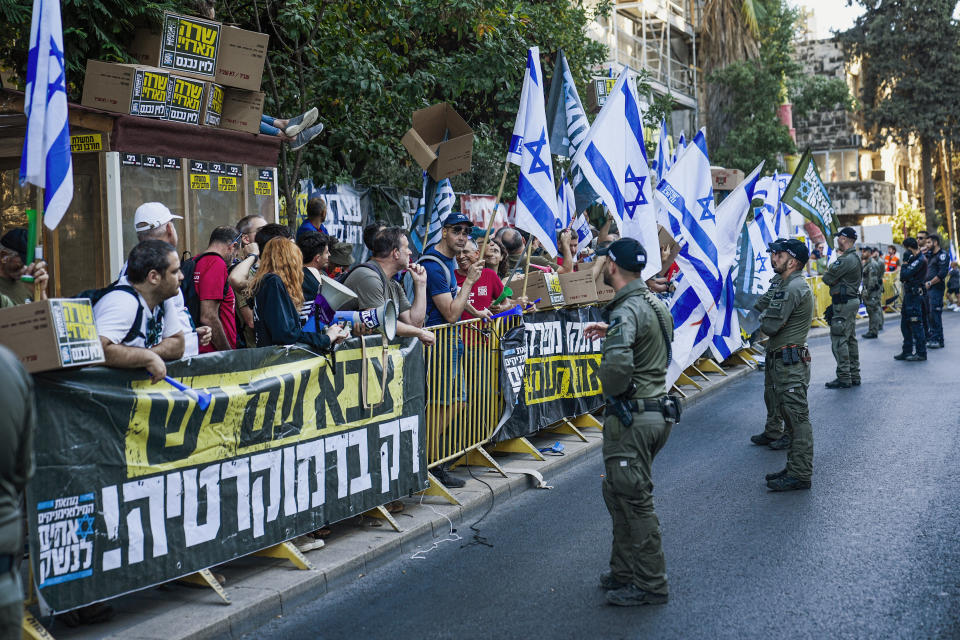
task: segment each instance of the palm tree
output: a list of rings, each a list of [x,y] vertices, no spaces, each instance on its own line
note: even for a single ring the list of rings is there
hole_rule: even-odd
[[[729,92],[724,86],[706,81],[712,72],[723,68],[734,62],[753,59],[759,56],[759,26],[758,15],[763,9],[762,0],[706,0],[702,8],[700,36],[698,41],[697,54],[704,84],[700,103],[701,121],[706,123],[710,146],[720,149],[732,125],[725,115],[725,107],[731,100]]]

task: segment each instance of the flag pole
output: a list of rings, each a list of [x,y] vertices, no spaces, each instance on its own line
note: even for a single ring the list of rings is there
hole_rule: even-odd
[[[487,245],[489,241],[489,237],[495,220],[507,177],[509,164],[509,160],[505,160],[504,168],[492,213],[486,227],[480,253],[480,258],[484,259]]]

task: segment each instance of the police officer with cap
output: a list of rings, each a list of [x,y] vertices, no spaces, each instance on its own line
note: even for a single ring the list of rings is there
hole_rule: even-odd
[[[826,387],[831,389],[848,388],[861,384],[858,346],[855,330],[857,312],[860,304],[859,293],[862,278],[861,265],[854,246],[858,234],[851,227],[845,227],[837,234],[836,241],[841,254],[834,263],[830,265],[822,277],[823,282],[829,286],[832,303],[832,318],[830,324],[831,346],[837,364],[836,379],[826,383]]]
[[[810,356],[806,341],[814,313],[813,294],[802,273],[809,256],[807,246],[798,240],[790,239],[776,245],[772,244],[774,269],[783,280],[761,316],[761,328],[769,337],[766,348],[765,362],[773,384],[773,398],[784,420],[790,439],[786,468],[766,476],[768,488],[774,491],[786,491],[810,488],[813,464],[813,436],[809,416],[807,393],[810,377]]]
[[[901,312],[901,331],[903,338],[902,352],[894,356],[895,360],[922,361],[927,360],[927,346],[924,323],[924,300],[928,292],[924,285],[928,268],[927,261],[915,238],[909,237],[904,239],[903,244],[905,251],[900,272],[900,279],[902,283],[903,301]]]
[[[609,573],[601,574],[600,583],[610,604],[628,606],[667,603],[668,587],[658,519],[653,506],[652,462],[655,456],[665,444],[680,413],[680,402],[666,393],[666,371],[670,362],[673,320],[666,306],[648,288],[641,275],[647,256],[643,247],[633,238],[623,238],[596,252],[609,257],[603,267],[604,282],[615,290],[615,296],[604,309],[609,322],[588,324],[583,333],[589,339],[604,338],[599,373],[606,399],[603,439],[605,475],[602,486],[604,500],[613,520],[613,539]]]
[[[766,409],[766,419],[764,432],[750,437],[752,443],[759,446],[765,445],[774,450],[786,449],[790,443],[790,437],[784,431],[783,420],[778,407],[774,399],[774,391],[770,364],[765,362],[764,371],[764,401]],[[769,288],[757,301],[754,306],[755,311],[762,312],[768,308],[771,300],[778,290],[782,280],[780,273],[776,273],[771,278]],[[768,245],[767,252],[781,251],[785,239],[779,238]]]

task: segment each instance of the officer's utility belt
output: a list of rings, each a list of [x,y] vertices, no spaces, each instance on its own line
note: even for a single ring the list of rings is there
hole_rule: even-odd
[[[831,300],[833,304],[843,304],[851,300],[858,299],[858,296],[852,296],[840,294],[831,295]]]
[[[9,573],[13,567],[14,556],[11,554],[0,554],[0,574]]]
[[[618,417],[627,427],[633,423],[632,413],[656,412],[661,414],[668,422],[675,423],[680,421],[682,407],[679,398],[669,395],[654,399],[639,399],[620,400],[612,398],[607,398],[607,411]]]
[[[783,360],[784,364],[789,365],[804,362],[810,363],[811,357],[808,347],[801,345],[787,345],[787,346],[777,349],[767,354],[770,358]]]

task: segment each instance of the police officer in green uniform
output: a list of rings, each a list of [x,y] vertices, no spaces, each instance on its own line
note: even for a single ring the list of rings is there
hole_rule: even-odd
[[[4,407],[0,415],[0,640],[20,639],[23,608],[23,595],[19,572],[19,559],[23,553],[23,516],[20,508],[27,483],[33,473],[33,447],[34,413],[33,384],[30,376],[21,365],[17,357],[7,348],[0,344],[0,406]]]
[[[868,314],[869,322],[868,331],[861,336],[866,339],[878,338],[878,333],[881,329],[882,309],[881,305],[882,285],[882,270],[877,261],[873,259],[873,248],[864,245],[861,249],[862,275],[862,297]]]
[[[766,476],[768,488],[774,491],[785,491],[810,488],[813,462],[813,437],[806,394],[810,378],[810,354],[805,342],[815,313],[813,294],[802,273],[809,256],[806,244],[791,238],[774,247],[772,242],[774,270],[783,278],[781,283],[761,317],[761,329],[770,337],[767,344],[765,361],[773,383],[774,400],[783,417],[790,440],[786,468]]]
[[[666,371],[670,361],[673,329],[672,317],[664,304],[650,291],[640,275],[646,263],[646,252],[635,239],[623,238],[596,252],[609,258],[603,268],[604,281],[617,292],[606,308],[608,323],[592,323],[585,327],[585,336],[591,339],[604,337],[599,375],[607,403],[603,434],[603,451],[605,474],[602,486],[604,500],[613,520],[613,539],[609,572],[601,576],[600,583],[610,604],[628,606],[667,603],[668,587],[658,519],[653,506],[652,462],[665,443],[680,412],[679,402],[666,394]]]
[[[771,449],[778,450],[787,448],[790,443],[790,438],[784,431],[783,420],[778,407],[774,399],[773,383],[769,363],[764,364],[764,401],[766,409],[766,421],[763,433],[754,435],[750,437],[752,443],[759,446],[766,445]],[[777,291],[781,282],[781,276],[775,273],[771,279],[769,288],[758,300],[754,306],[755,311],[762,312],[768,308],[770,301]],[[768,252],[780,250],[783,239],[779,238],[769,245]]]
[[[884,275],[886,272],[886,267],[878,247],[872,247],[872,258],[876,264],[877,272],[879,275],[879,289],[878,293],[879,299],[879,312],[878,316],[879,324],[879,331],[883,331],[884,327],[883,297],[884,293]]]
[[[854,247],[857,236],[856,231],[849,227],[845,227],[839,231],[836,239],[841,255],[828,268],[822,277],[824,283],[829,286],[832,304],[832,318],[830,324],[831,346],[837,364],[836,379],[826,383],[826,387],[831,389],[848,388],[861,384],[858,347],[855,330],[857,314],[859,307],[859,290],[861,282],[861,264]]]

